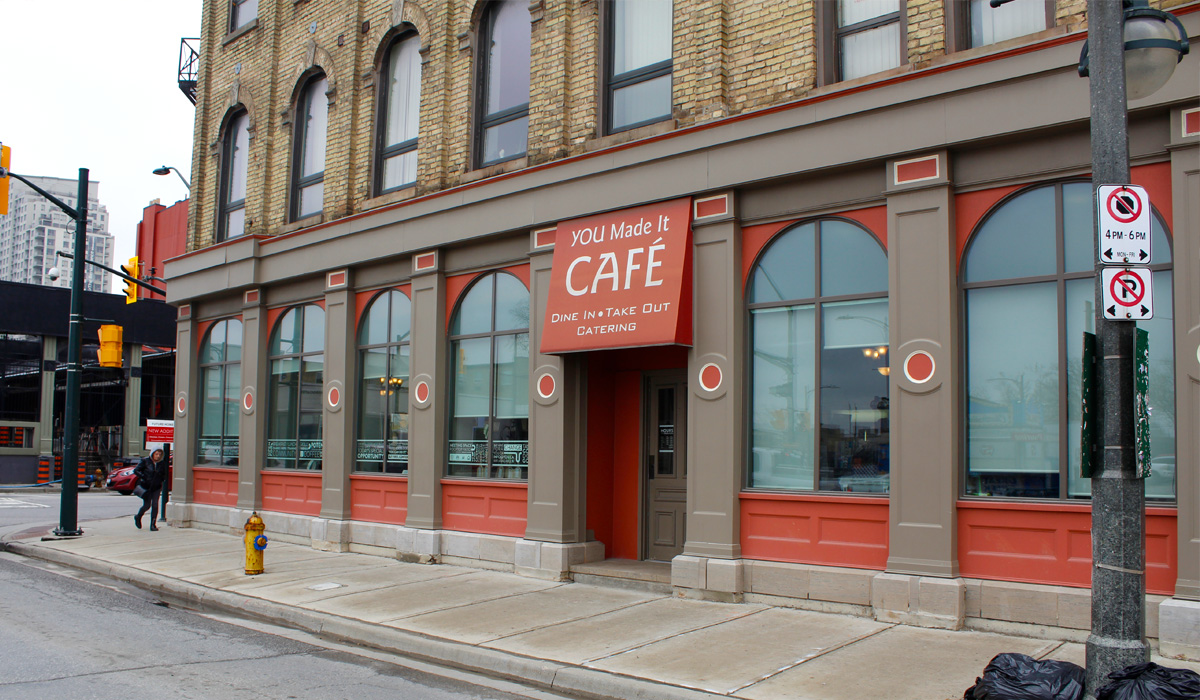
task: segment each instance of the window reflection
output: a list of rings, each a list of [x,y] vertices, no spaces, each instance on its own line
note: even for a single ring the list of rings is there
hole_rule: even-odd
[[[1029,189],[1009,199],[989,215],[972,238],[963,260],[964,311],[966,316],[967,422],[965,494],[973,496],[1053,498],[1090,496],[1090,481],[1080,473],[1080,416],[1083,332],[1094,332],[1095,320],[1093,203],[1089,183],[1065,183]],[[1150,431],[1153,475],[1145,481],[1147,498],[1172,499],[1175,493],[1175,451],[1173,322],[1169,241],[1160,218],[1152,217],[1152,268],[1155,286],[1168,292],[1155,299],[1155,318],[1137,324],[1150,333]],[[1010,253],[1015,250],[1033,252],[1037,259]]]
[[[511,275],[499,272],[477,280],[463,298],[451,322],[452,401],[447,472],[449,476],[508,479],[527,479],[529,462],[529,347],[528,318],[529,296],[524,284]]]
[[[779,235],[762,255],[751,274],[751,443],[750,486],[761,488],[874,493],[888,493],[890,464],[889,391],[890,364],[887,300],[877,295],[887,290],[887,256],[871,234],[845,221],[832,220],[798,226]],[[824,296],[812,298],[812,289],[827,290]]]

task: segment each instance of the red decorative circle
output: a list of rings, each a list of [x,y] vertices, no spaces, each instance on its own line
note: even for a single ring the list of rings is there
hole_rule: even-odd
[[[554,377],[548,373],[543,375],[538,379],[537,390],[542,399],[549,399],[555,392],[556,384]]]
[[[340,402],[340,390],[336,387],[331,387],[328,392],[328,400],[331,407],[337,407]]]
[[[904,372],[907,378],[914,383],[921,384],[930,380],[934,374],[935,366],[934,360],[930,354],[924,351],[915,351],[906,358],[904,364]]]
[[[721,370],[716,364],[710,363],[702,367],[699,374],[699,381],[702,388],[707,391],[714,391],[718,389],[722,383],[723,375]]]
[[[254,397],[252,391],[248,391],[244,394],[243,401],[243,405],[245,410],[249,411],[253,409],[254,401]]]
[[[418,402],[423,404],[429,400],[429,393],[430,395],[429,385],[424,381],[420,381],[415,388],[415,397]]]
[[[186,412],[187,402],[185,396],[181,394],[178,398],[176,407],[177,413],[182,415]]]

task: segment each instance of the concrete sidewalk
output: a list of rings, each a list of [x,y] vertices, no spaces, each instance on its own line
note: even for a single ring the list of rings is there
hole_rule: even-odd
[[[6,537],[9,551],[107,575],[204,609],[239,612],[341,639],[562,692],[621,699],[732,697],[750,699],[859,700],[864,697],[897,700],[958,700],[994,655],[1007,651],[1084,663],[1084,648],[1078,644],[967,631],[950,632],[882,623],[870,619],[759,605],[694,601],[661,594],[576,583],[549,582],[505,573],[444,565],[412,564],[370,555],[322,552],[300,545],[272,542],[266,552],[266,574],[246,577],[241,538],[203,530],[163,527],[158,533],[135,529],[129,518],[84,523],[84,538],[42,541],[42,533],[26,532]],[[1165,666],[1200,670],[1200,664],[1154,658]]]

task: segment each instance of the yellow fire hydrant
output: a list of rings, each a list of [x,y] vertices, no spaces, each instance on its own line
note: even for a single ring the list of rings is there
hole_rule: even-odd
[[[245,575],[257,575],[264,573],[264,551],[268,542],[267,537],[263,534],[265,530],[265,524],[257,512],[253,512],[244,525],[245,533],[244,539],[245,547]]]

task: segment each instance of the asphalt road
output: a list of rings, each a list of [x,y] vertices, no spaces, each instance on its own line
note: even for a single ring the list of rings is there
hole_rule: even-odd
[[[8,489],[0,493],[0,532],[22,525],[30,527],[48,525],[51,529],[59,524],[61,492],[29,489]],[[129,515],[130,527],[133,527],[132,516],[142,504],[141,499],[102,490],[78,492],[77,509],[77,523],[86,531],[86,520],[108,519],[124,515]]]
[[[271,699],[357,700],[556,699],[562,696],[522,688],[514,684],[423,664],[378,652],[323,641],[306,634],[257,623],[220,619],[170,607],[146,593],[120,582],[0,552],[0,689],[0,700],[58,700],[68,698],[103,700],[162,700],[166,699],[241,700],[248,697]]]

